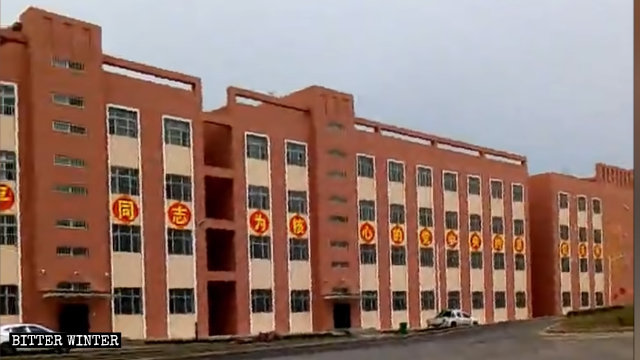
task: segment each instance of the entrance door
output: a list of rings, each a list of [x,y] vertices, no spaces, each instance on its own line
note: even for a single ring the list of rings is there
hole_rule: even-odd
[[[351,328],[351,317],[350,304],[346,303],[335,303],[333,307],[333,311],[334,329],[347,329]]]
[[[59,331],[69,333],[89,333],[89,306],[86,304],[62,304],[59,313]]]

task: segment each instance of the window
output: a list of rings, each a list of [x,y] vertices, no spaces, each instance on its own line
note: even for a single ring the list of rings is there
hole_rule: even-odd
[[[90,283],[84,282],[59,282],[57,285],[57,289],[62,291],[73,292],[90,292],[91,288]]]
[[[359,177],[372,178],[374,177],[374,162],[373,158],[368,156],[358,155],[357,158],[357,168]]]
[[[594,259],[594,269],[595,273],[602,273],[603,271],[603,260],[601,259]]]
[[[308,239],[304,238],[289,238],[289,261],[309,261],[309,246]]]
[[[457,175],[456,173],[448,172],[444,172],[443,177],[443,181],[444,191],[457,192]]]
[[[494,199],[502,199],[503,197],[503,184],[501,181],[497,180],[492,180],[490,181],[491,193],[491,198]]]
[[[422,227],[432,227],[434,226],[433,221],[433,212],[432,208],[421,207],[418,209],[419,215],[419,226]]]
[[[432,171],[430,168],[422,167],[418,167],[417,172],[417,185],[420,187],[431,187],[432,185]]]
[[[446,250],[446,259],[447,267],[450,268],[458,268],[459,266],[459,251],[457,250],[453,250],[450,249]]]
[[[392,224],[404,224],[405,222],[405,210],[404,205],[400,204],[391,204],[390,207],[390,220]]]
[[[484,295],[482,291],[475,291],[473,292],[472,293],[472,309],[483,309],[484,307]]]
[[[359,220],[362,221],[375,221],[375,201],[371,200],[360,200],[359,203]]]
[[[402,163],[392,161],[388,161],[388,180],[391,182],[396,182],[403,183],[404,181],[404,168]]]
[[[560,239],[564,240],[568,240],[569,238],[569,226],[567,225],[560,225],[559,228],[559,235]]]
[[[52,66],[57,67],[68,69],[76,71],[83,71],[84,69],[84,64],[81,62],[68,60],[55,57],[53,58],[52,59]]]
[[[600,229],[594,229],[593,232],[593,239],[594,243],[599,244],[603,243],[602,242],[602,230]]]
[[[421,291],[421,310],[426,311],[435,309],[435,292],[436,291],[432,290]]]
[[[53,93],[52,96],[52,100],[55,104],[74,107],[80,108],[84,108],[84,100],[82,97],[78,96],[69,95]]]
[[[517,291],[515,295],[515,304],[516,308],[526,308],[527,306],[526,293],[523,291]]]
[[[177,229],[167,228],[168,253],[174,255],[193,255],[193,235],[191,230],[181,229]]]
[[[447,308],[450,309],[460,309],[460,291],[449,291],[447,294]]]
[[[501,217],[496,216],[492,217],[492,233],[495,234],[504,234],[504,227],[503,218]]]
[[[562,257],[561,260],[561,272],[567,273],[570,272],[570,258],[568,257]]]
[[[16,153],[11,151],[0,151],[0,180],[15,181],[17,180],[17,164]]]
[[[330,121],[326,127],[332,130],[342,130],[344,129],[344,125],[338,122],[332,121]]]
[[[595,292],[595,298],[596,306],[603,306],[604,304],[604,297],[603,292]]]
[[[173,174],[167,174],[165,177],[165,184],[166,198],[172,200],[191,202],[192,200],[192,180],[190,176],[177,175]]]
[[[586,242],[587,240],[587,228],[585,227],[579,227],[578,232],[579,241],[582,242]]]
[[[494,305],[496,309],[501,309],[506,307],[506,295],[504,291],[496,291],[494,294]]]
[[[502,253],[497,252],[493,253],[493,268],[496,270],[504,270],[505,268],[505,254],[503,253]]]
[[[0,315],[19,315],[19,295],[18,286],[14,285],[0,285]]]
[[[578,211],[582,212],[586,211],[586,197],[582,196],[579,196],[577,199],[577,205]]]
[[[360,247],[360,260],[361,264],[376,264],[377,260],[376,246],[372,244],[361,244]]]
[[[273,310],[273,306],[272,289],[252,289],[251,292],[251,307],[252,313],[271,313]]]
[[[592,208],[593,214],[601,214],[601,201],[598,199],[593,199],[592,202]]]
[[[362,291],[361,294],[361,303],[362,311],[377,311],[378,309],[378,295],[377,291]]]
[[[346,178],[347,174],[346,171],[334,170],[332,170],[326,173],[331,178]]]
[[[194,289],[169,289],[169,295],[170,299],[169,306],[170,314],[190,314],[194,313]]]
[[[336,195],[332,195],[329,199],[331,202],[336,203],[342,204],[347,202],[347,199],[344,197]]]
[[[16,100],[15,87],[11,85],[4,84],[0,84],[0,114],[3,115],[11,116],[15,114],[15,108]]]
[[[332,241],[331,240],[330,246],[336,248],[349,248],[349,242],[345,241],[341,241],[336,240]]]
[[[564,193],[560,193],[558,196],[559,208],[562,209],[568,209],[569,204],[568,195],[569,194]]]
[[[347,268],[349,267],[349,263],[347,262],[339,261],[335,261],[331,263],[331,266],[334,268]]]
[[[269,236],[260,236],[250,235],[250,255],[251,259],[271,259],[271,243],[270,245],[271,240]]]
[[[446,211],[445,214],[445,228],[448,230],[457,230],[459,226],[458,221],[458,213],[455,211]]]
[[[87,188],[83,186],[77,185],[55,185],[53,189],[56,192],[64,194],[75,195],[86,195],[87,193]]]
[[[61,219],[56,221],[56,227],[60,228],[71,229],[87,229],[87,224],[84,220],[68,219]]]
[[[141,253],[141,227],[137,225],[124,225],[112,224],[112,248],[114,252],[124,252]]]
[[[112,166],[111,171],[110,178],[111,194],[122,194],[138,196],[140,194],[139,183],[139,169],[120,167]]]
[[[54,120],[52,123],[52,129],[57,132],[69,134],[80,135],[85,135],[87,131],[85,127],[78,125],[65,121]]]
[[[513,184],[512,187],[512,202],[523,202],[524,200],[524,193],[523,186],[519,184]]]
[[[256,209],[269,210],[270,206],[269,188],[265,186],[248,185],[248,208],[252,209]]]
[[[255,135],[246,135],[246,157],[248,158],[260,160],[268,160],[268,156],[269,152],[268,147],[268,141],[267,137],[263,136]]]
[[[562,307],[571,307],[571,293],[567,291],[563,292],[561,294]]]
[[[84,168],[85,166],[85,161],[81,159],[77,158],[73,158],[63,155],[55,155],[54,158],[54,164],[58,166],[62,166],[80,168]]]
[[[304,167],[306,166],[307,157],[306,152],[306,145],[302,144],[290,142],[286,142],[286,157],[287,165],[297,166]]]
[[[588,259],[584,258],[580,258],[579,261],[579,266],[580,272],[584,273],[588,272]]]
[[[403,311],[407,310],[407,292],[405,291],[393,291],[392,294],[392,301],[393,311]]]
[[[391,259],[392,265],[401,266],[407,265],[406,264],[406,250],[405,246],[398,246],[392,245],[391,248]]]
[[[141,288],[113,288],[113,305],[115,314],[142,314],[143,312],[142,292]]]
[[[82,257],[85,257],[89,255],[89,251],[88,248],[82,247],[75,247],[61,246],[56,248],[56,252],[58,256]]]
[[[329,221],[335,223],[347,223],[348,221],[348,217],[339,215],[330,215],[329,217]]]
[[[518,271],[524,271],[526,267],[525,255],[523,254],[516,254],[515,257],[515,270]]]
[[[332,156],[337,157],[343,158],[346,157],[347,154],[343,151],[339,149],[330,149],[329,151],[328,149],[328,154]]]
[[[0,245],[17,245],[18,241],[17,219],[16,215],[0,215]]]
[[[472,251],[470,254],[470,258],[471,268],[474,269],[482,269],[483,267],[483,256],[482,252],[476,251]]]
[[[524,230],[524,220],[522,219],[514,219],[513,222],[513,232],[514,236],[523,236],[525,231]]]
[[[112,107],[108,107],[107,111],[108,113],[108,131],[110,135],[123,136],[133,138],[138,138],[139,129],[138,118],[138,112],[136,111],[120,108]]]
[[[189,122],[175,119],[164,118],[164,143],[169,145],[173,145],[185,147],[191,147],[191,127]]]
[[[589,293],[587,292],[582,292],[580,293],[581,303],[581,307],[588,307],[589,305]]]
[[[481,193],[481,180],[479,177],[473,176],[469,176],[468,179],[468,194],[471,195],[480,195]]]
[[[310,290],[292,290],[290,294],[290,308],[292,313],[296,313],[309,312],[310,310]]]
[[[470,214],[469,219],[469,231],[474,231],[478,232],[482,231],[482,219],[480,215],[478,214]]]
[[[434,249],[431,247],[427,248],[420,248],[420,266],[423,267],[433,267],[434,265]]]
[[[293,191],[289,190],[288,193],[288,200],[287,207],[289,213],[300,214],[307,214],[308,209],[307,208],[307,191]]]

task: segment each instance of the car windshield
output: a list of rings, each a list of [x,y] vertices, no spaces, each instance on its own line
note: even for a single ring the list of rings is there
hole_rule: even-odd
[[[450,317],[452,316],[452,312],[448,310],[443,310],[445,311],[441,311],[436,317],[439,318]]]

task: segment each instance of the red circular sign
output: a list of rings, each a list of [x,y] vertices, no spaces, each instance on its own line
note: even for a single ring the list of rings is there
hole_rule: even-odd
[[[602,256],[602,248],[599,244],[595,244],[593,248],[593,253],[595,258],[601,258]]]
[[[445,240],[446,240],[446,244],[451,248],[455,248],[458,244],[458,236],[453,230],[449,230],[451,231],[447,232]]]
[[[514,248],[515,252],[519,253],[523,253],[525,246],[524,238],[518,237],[514,240]]]
[[[563,241],[560,245],[560,255],[564,257],[568,256],[570,251],[569,243],[565,241]]]
[[[583,244],[580,244],[578,249],[579,255],[579,256],[583,258],[587,257],[588,249],[586,244],[582,243]]]
[[[8,210],[12,208],[15,202],[15,194],[13,190],[9,185],[5,184],[0,184],[0,211],[4,211]]]
[[[425,228],[420,231],[419,236],[420,243],[421,245],[426,247],[430,246],[433,242],[433,236],[430,230]]]
[[[269,229],[270,225],[270,221],[268,217],[264,212],[260,210],[256,210],[250,214],[249,219],[249,223],[250,229],[259,235],[266,233]]]
[[[474,232],[471,236],[470,239],[470,246],[473,251],[477,251],[481,248],[482,244],[482,242],[481,238],[478,234]]]
[[[375,228],[369,223],[364,222],[360,227],[359,232],[359,234],[361,239],[366,243],[370,243],[374,240],[375,236]]]
[[[403,228],[399,225],[395,225],[391,230],[391,240],[394,244],[399,245],[403,243],[404,239],[404,232]]]
[[[297,237],[302,237],[307,234],[308,228],[306,219],[302,216],[296,214],[296,215],[292,216],[289,222],[289,232]]]
[[[121,222],[126,223],[130,223],[136,220],[139,215],[139,208],[135,201],[131,198],[127,196],[121,196],[114,200],[112,204],[112,213],[115,218]]]
[[[504,247],[504,238],[500,235],[495,235],[493,239],[493,249],[498,252],[503,251]]]
[[[171,204],[167,210],[167,214],[168,220],[171,224],[178,228],[183,228],[189,225],[192,217],[191,211],[187,205],[183,203],[179,202],[175,202]]]

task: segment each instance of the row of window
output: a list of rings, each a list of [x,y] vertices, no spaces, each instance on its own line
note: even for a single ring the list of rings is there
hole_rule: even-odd
[[[141,227],[138,225],[128,225],[112,224],[112,249],[116,252],[122,252],[141,253]],[[167,228],[167,249],[169,254],[174,255],[193,255],[193,234],[191,230],[185,229],[177,229]]]
[[[571,292],[567,291],[561,293],[562,307],[572,307],[572,301]],[[590,306],[590,296],[589,292],[580,292],[580,303],[581,307],[586,307]],[[595,306],[604,306],[604,293],[596,290],[595,295]]]
[[[271,289],[253,289],[251,292],[251,309],[252,313],[269,313],[273,312],[273,293]],[[290,293],[290,311],[293,313],[309,312],[311,299],[309,290],[292,290]]]
[[[5,84],[0,84],[0,115],[4,115],[11,116],[15,114],[16,98],[16,90],[13,85]]]
[[[116,194],[123,194],[136,196],[140,195],[140,190],[139,169],[113,166],[111,168],[110,181],[111,193]],[[165,174],[165,195],[167,199],[188,202],[192,201],[192,181],[190,176],[170,174]]]
[[[559,236],[561,240],[569,240],[570,234],[570,229],[568,225],[559,225]],[[579,242],[587,242],[588,238],[587,234],[588,232],[586,227],[578,227],[578,236]],[[598,244],[602,244],[602,229],[593,229],[593,242]]]
[[[558,193],[558,205],[560,209],[569,209],[569,195],[566,193]],[[587,212],[587,200],[586,196],[581,195],[577,197],[577,208],[579,212]],[[601,214],[601,203],[600,199],[592,199],[592,210],[594,214]]]
[[[246,138],[245,153],[247,158],[259,160],[269,160],[269,145],[267,137],[258,135],[247,135]],[[305,167],[307,163],[307,149],[304,144],[287,141],[286,144],[286,165]]]
[[[0,215],[0,245],[17,245],[18,239],[18,232],[17,215]]]
[[[571,267],[570,265],[571,261],[571,257],[561,257],[560,264],[561,268],[561,272],[567,273],[571,272]],[[579,262],[579,268],[580,272],[584,273],[589,272],[589,262],[587,258],[580,258],[578,264]],[[599,258],[594,259],[594,273],[603,273],[603,259]]]
[[[141,288],[113,288],[113,308],[114,314],[130,315],[137,314],[143,314],[143,300]],[[184,289],[169,289],[169,314],[191,314],[195,313],[195,305],[194,290],[188,288]]]
[[[256,236],[252,235],[249,237],[250,247],[250,259],[271,259],[271,237],[267,236]],[[309,246],[308,239],[304,238],[289,238],[289,261],[309,261]]]

